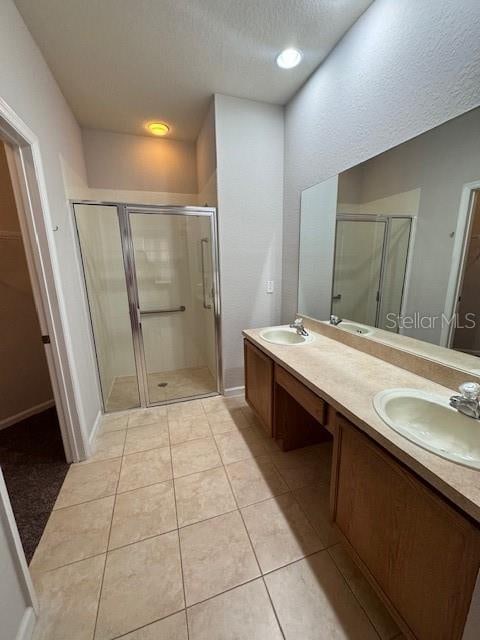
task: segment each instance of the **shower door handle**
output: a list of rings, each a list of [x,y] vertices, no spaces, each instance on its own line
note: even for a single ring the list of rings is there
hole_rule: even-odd
[[[204,247],[208,245],[208,238],[201,238],[201,265],[202,277],[203,299],[203,305],[204,309],[211,309],[212,305],[207,301],[207,290],[206,277],[205,266]]]
[[[143,311],[139,310],[138,308],[139,317],[147,315],[154,315],[167,313],[180,312],[184,312],[187,308],[183,305],[180,306],[175,308],[160,309]]]

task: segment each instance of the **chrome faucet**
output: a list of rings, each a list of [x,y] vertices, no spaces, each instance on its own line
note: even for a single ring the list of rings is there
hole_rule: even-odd
[[[460,395],[455,395],[451,396],[449,401],[450,405],[464,415],[476,419],[480,419],[480,385],[474,382],[466,382],[459,386]]]
[[[337,316],[332,314],[330,317],[330,324],[336,326],[337,326],[342,322],[342,318],[340,318]]]
[[[303,320],[302,318],[297,318],[294,322],[289,325],[291,329],[292,328],[296,329],[297,334],[300,335],[304,336],[308,336],[308,332],[305,330]]]

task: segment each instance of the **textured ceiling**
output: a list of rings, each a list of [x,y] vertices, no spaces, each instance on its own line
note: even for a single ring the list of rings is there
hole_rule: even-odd
[[[172,126],[171,137],[186,140],[195,140],[212,93],[218,93],[281,104],[285,104],[326,56],[336,43],[370,4],[373,0],[16,0],[17,6],[47,61],[81,126],[138,134],[145,133],[144,123],[149,120],[164,120]],[[280,70],[274,63],[275,55],[288,45],[302,49],[305,58],[295,70]]]

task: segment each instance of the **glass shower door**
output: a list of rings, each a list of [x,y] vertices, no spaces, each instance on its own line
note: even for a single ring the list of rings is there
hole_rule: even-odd
[[[128,209],[136,284],[139,327],[139,340],[147,405],[194,397],[217,392],[217,366],[215,312],[215,294],[213,214],[150,212]]]
[[[100,383],[104,408],[107,412],[131,409],[140,405],[140,398],[128,300],[129,294],[125,275],[121,236],[117,205],[108,205],[74,203],[74,211],[86,287]]]

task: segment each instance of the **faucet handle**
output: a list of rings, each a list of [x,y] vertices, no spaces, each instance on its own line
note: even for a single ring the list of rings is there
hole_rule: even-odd
[[[480,395],[480,384],[473,382],[465,382],[459,386],[459,391],[463,397],[469,400],[477,400]]]
[[[299,317],[294,320],[293,325],[298,326],[303,326],[303,318]]]

